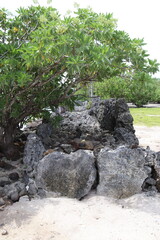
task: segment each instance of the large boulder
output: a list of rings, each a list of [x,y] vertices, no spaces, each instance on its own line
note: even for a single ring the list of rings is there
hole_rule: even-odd
[[[52,148],[53,148],[56,143],[63,144],[70,143],[71,140],[79,138],[83,140],[98,141],[102,143],[106,146],[113,148],[119,145],[138,146],[139,142],[135,135],[135,131],[133,127],[133,119],[129,111],[128,105],[126,103],[124,99],[109,99],[107,100],[98,100],[91,104],[91,109],[85,109],[86,105],[79,109],[78,107],[72,112],[67,111],[61,114],[63,119],[61,122],[59,127],[54,129],[51,137],[52,141]]]
[[[61,142],[66,143],[72,139],[77,138],[93,139],[95,140],[99,138],[102,134],[102,131],[99,123],[95,117],[88,114],[88,110],[83,110],[85,111],[75,112],[67,112],[62,115],[63,119],[61,122],[59,127],[57,128],[59,129],[54,129],[54,134],[53,132],[52,138],[56,140]]]
[[[44,157],[39,163],[36,176],[36,181],[37,185],[40,189],[44,189],[49,192],[53,192],[59,196],[67,196],[67,197],[80,199],[89,193],[95,181],[96,177],[95,159],[92,152],[88,150],[79,150],[73,153],[69,154],[58,152],[54,152]]]
[[[116,198],[122,198],[132,196],[133,194],[140,193],[142,189],[142,185],[144,181],[148,176],[147,171],[145,167],[145,152],[141,148],[133,149],[123,146],[122,146],[114,150],[110,150],[106,147],[107,148],[102,149],[98,157],[97,162],[99,174],[99,184],[97,188],[97,192],[98,194]]]
[[[98,121],[100,125],[102,132],[107,131],[113,135],[117,144],[121,145],[126,144],[130,146],[134,145],[138,146],[139,142],[135,135],[135,131],[133,125],[133,119],[129,111],[129,107],[128,106],[124,99],[107,99],[109,100],[104,100],[96,102],[93,106],[89,112],[90,115],[95,117]]]

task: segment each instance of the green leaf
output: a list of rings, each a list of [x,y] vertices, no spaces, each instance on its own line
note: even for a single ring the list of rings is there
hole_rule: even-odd
[[[41,15],[40,18],[40,22],[44,23],[47,22],[47,19],[45,15]]]
[[[47,4],[48,4],[52,3],[52,0],[47,0]]]
[[[32,0],[34,4],[39,4],[38,0]]]

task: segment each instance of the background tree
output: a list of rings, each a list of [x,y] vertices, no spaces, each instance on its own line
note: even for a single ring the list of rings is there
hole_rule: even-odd
[[[147,51],[143,49],[145,44],[143,39],[131,39],[122,31],[118,31],[115,39],[115,37],[111,40],[113,57],[120,61],[124,62],[124,68],[122,64],[120,68],[118,70],[113,67],[113,71],[117,72],[110,78],[104,78],[102,81],[94,83],[93,87],[95,96],[99,96],[104,99],[109,98],[118,98],[122,97],[126,99],[126,101],[132,102],[138,106],[141,106],[151,101],[159,102],[159,81],[152,77],[153,74],[157,72],[159,67],[159,63],[155,60],[149,59]],[[89,93],[85,89],[79,91],[83,96],[88,97],[84,94]],[[129,38],[127,42],[127,37]]]
[[[99,96],[104,99],[109,98],[125,98],[127,102],[130,102],[134,104],[138,107],[141,107],[149,102],[159,102],[160,96],[160,90],[159,81],[152,77],[147,73],[143,72],[137,72],[139,73],[135,73],[133,76],[123,77],[114,77],[109,79],[105,79],[103,82],[99,82],[95,83],[94,90],[95,88],[95,95]]]
[[[21,8],[17,11],[18,15],[13,17],[4,9],[0,9],[0,21],[1,25],[0,30],[1,39],[0,56],[1,61],[0,90],[0,151],[10,158],[16,157],[17,150],[14,145],[14,139],[16,135],[16,131],[31,117],[38,117],[46,114],[46,108],[53,110],[59,105],[67,105],[72,108],[77,97],[75,92],[91,81],[101,81],[105,78],[110,78],[115,76],[124,75],[128,72],[134,72],[137,70],[152,68],[155,72],[157,70],[156,63],[152,66],[141,50],[141,43],[136,40],[131,40],[125,32],[116,30],[116,21],[111,14],[99,14],[94,12],[90,9],[77,9],[73,16],[61,17],[56,9],[50,7],[46,8],[38,6],[25,9]]]

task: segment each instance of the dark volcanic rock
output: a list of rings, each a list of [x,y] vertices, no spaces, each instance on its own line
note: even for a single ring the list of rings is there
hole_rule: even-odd
[[[102,132],[100,128],[99,122],[97,120],[94,116],[90,116],[88,113],[88,110],[84,110],[86,111],[76,112],[67,112],[63,114],[63,119],[58,129],[54,129],[54,133],[52,136],[52,138],[56,139],[56,141],[60,141],[62,143],[68,143],[71,139],[78,138],[86,139],[86,137],[90,137],[92,139],[97,139],[101,136]]]
[[[49,123],[44,123],[40,124],[37,128],[37,129],[36,133],[41,140],[43,144],[45,147],[50,148],[52,141],[51,142],[51,137],[53,129],[52,125]]]
[[[81,199],[83,197],[88,194],[92,187],[95,181],[96,175],[95,162],[93,154],[91,151],[77,150],[79,151],[69,154],[58,152],[54,152],[46,156],[39,162],[38,169],[36,176],[36,180],[38,187],[43,188],[46,190],[59,194],[62,196],[67,196],[73,198]]]
[[[4,205],[5,205],[5,200],[4,202],[3,198],[0,198],[0,207]]]
[[[29,134],[29,136],[28,136],[24,151],[24,154],[23,161],[26,166],[28,170],[32,171],[37,165],[39,161],[43,156],[45,149],[40,139],[36,134],[32,133],[33,134]]]
[[[0,160],[0,168],[2,168],[6,170],[11,170],[16,168],[12,165],[3,160]]]
[[[19,179],[19,174],[17,172],[13,172],[9,174],[9,179],[13,181],[18,181]]]
[[[53,141],[58,142],[62,144],[66,144],[71,141],[69,140],[78,139],[94,141],[98,141],[112,148],[116,147],[118,145],[126,144],[130,146],[139,144],[138,140],[135,135],[135,131],[133,127],[133,119],[129,111],[128,105],[126,103],[123,99],[111,99],[99,101],[94,103],[90,110],[85,110],[70,112],[66,112],[62,115],[63,119],[58,129],[54,129],[52,136]]]
[[[97,163],[98,167],[99,175],[99,184],[97,188],[98,194],[103,195],[110,197],[119,198],[128,197],[134,194],[141,192],[142,188],[141,188],[144,181],[147,177],[145,166],[145,154],[143,150],[139,148],[137,149],[131,149],[123,146],[111,151],[107,148],[102,149],[98,157]]]
[[[108,100],[100,101],[94,104],[90,111],[89,112],[90,115],[95,116],[99,123],[103,133],[104,130],[106,130],[113,135],[117,144],[122,145],[125,143],[129,145],[137,145],[140,143],[139,142],[135,135],[135,131],[133,125],[133,119],[129,111],[128,105],[127,104],[124,99],[117,99],[119,100],[114,99],[110,99]]]
[[[12,182],[7,178],[9,177],[2,176],[4,177],[0,177],[0,187],[4,187],[6,185],[10,184]]]
[[[128,145],[132,147],[136,147],[135,148],[139,145],[139,142],[137,138],[133,132],[128,130],[129,129],[124,128],[120,127],[122,128],[115,128],[114,133],[115,141],[120,145],[122,145],[126,143]]]

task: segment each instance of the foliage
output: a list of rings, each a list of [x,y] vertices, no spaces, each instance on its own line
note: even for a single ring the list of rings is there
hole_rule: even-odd
[[[149,102],[151,102],[155,95],[156,86],[155,85],[154,80],[150,75],[143,72],[138,72],[140,73],[136,73],[132,79],[129,79],[128,88],[129,86],[129,93],[127,97],[128,101],[133,103],[137,106],[140,107]]]
[[[152,100],[153,102],[160,103],[160,79],[155,79],[156,90],[155,91],[155,95]]]
[[[36,7],[31,6],[27,9],[20,8],[17,12],[17,16],[10,16],[8,12],[4,9],[0,9],[0,21],[1,25],[0,30],[1,41],[0,56],[1,61],[0,90],[0,124],[1,128],[0,141],[0,152],[14,139],[16,129],[31,117],[36,117],[47,113],[45,109],[49,107],[53,111],[59,105],[67,105],[72,108],[77,97],[74,93],[89,82],[100,81],[105,78],[111,78],[115,76],[124,75],[133,71],[156,72],[158,68],[157,62],[152,61],[147,58],[146,52],[142,49],[143,41],[138,39],[131,40],[127,33],[116,30],[116,21],[111,14],[99,14],[94,12],[90,9],[77,9],[73,16],[61,17],[56,9],[50,7],[46,8],[40,6]]]
[[[160,108],[130,108],[130,111],[134,119],[134,124],[137,125],[143,125],[151,127],[154,126],[160,126]]]
[[[111,98],[126,98],[127,92],[128,90],[127,83],[123,78],[119,77],[112,77],[114,78],[106,79],[102,82],[96,82],[94,87],[95,91],[95,95],[97,95],[101,97],[102,99]]]
[[[115,27],[115,21],[110,14],[97,14],[87,9],[78,9],[75,17],[66,17],[62,20],[57,11],[51,8],[37,7],[31,7],[28,9],[18,9],[18,16],[9,19],[5,10],[1,10],[1,25],[2,29],[1,34],[2,38],[1,51],[1,71],[0,88],[1,94],[0,99],[1,105],[0,120],[0,124],[5,127],[8,123],[8,118],[17,124],[26,120],[30,115],[35,116],[43,111],[46,106],[52,108],[61,104],[68,104],[72,107],[77,84],[81,82],[82,84],[95,79],[97,80],[103,78],[104,75],[112,75],[112,70],[108,60],[109,54],[109,47],[107,43],[111,37]],[[108,68],[105,67],[108,62]]]
[[[109,79],[104,80],[104,82],[95,84],[95,94],[105,99],[110,97],[113,98],[125,98],[127,102],[131,102],[139,107],[150,102],[155,101],[156,97],[158,100],[158,95],[157,97],[158,92],[158,90],[156,95],[156,86],[157,88],[156,80],[149,75],[148,73],[142,72],[135,72],[133,76],[117,77],[116,77]]]

